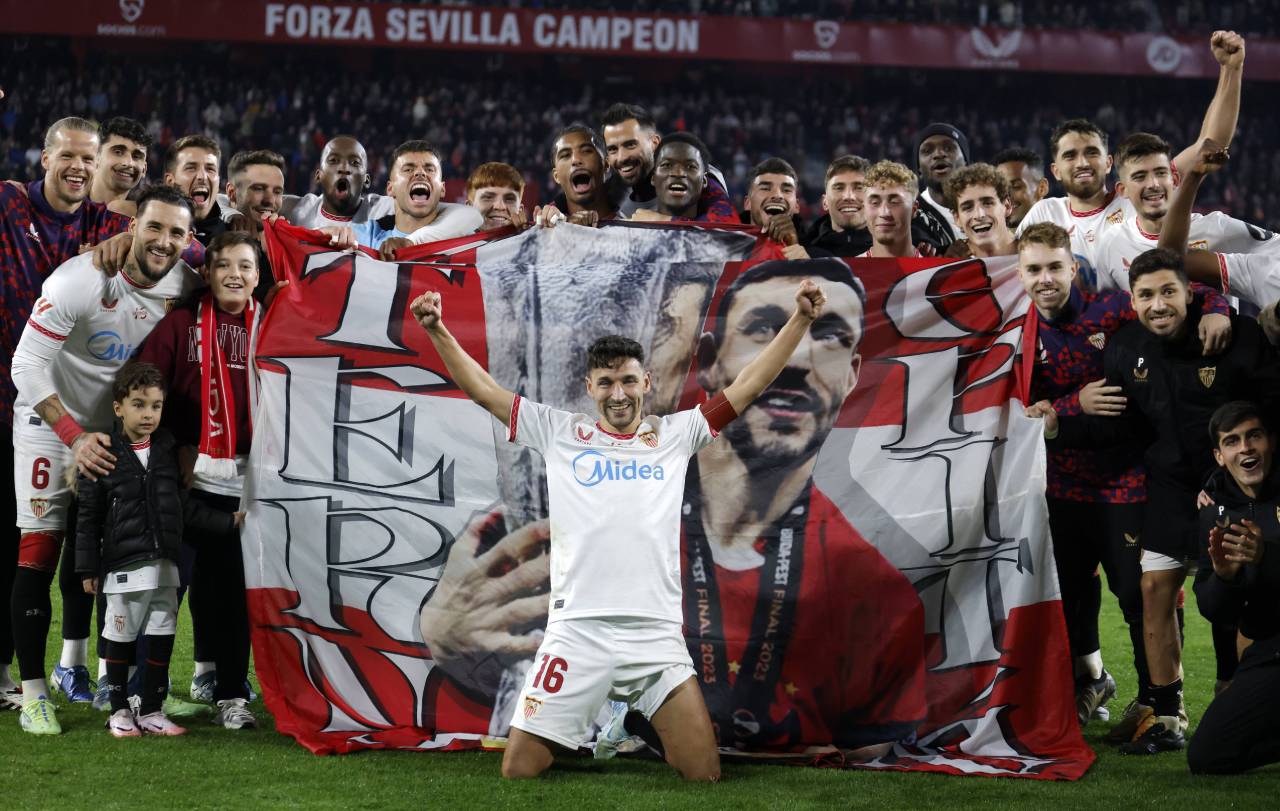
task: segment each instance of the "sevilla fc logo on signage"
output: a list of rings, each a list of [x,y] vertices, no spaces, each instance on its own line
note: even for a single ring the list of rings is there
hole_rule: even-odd
[[[122,16],[126,22],[131,23],[135,22],[141,15],[144,9],[145,4],[145,0],[119,0],[119,4]]]
[[[1001,60],[1010,58],[1018,49],[1021,43],[1022,32],[1018,30],[997,34],[995,41],[981,28],[974,28],[971,32],[971,41],[974,48],[981,56],[991,60]]]
[[[814,23],[814,33],[817,44],[823,49],[830,49],[835,43],[838,37],[840,30],[840,25],[838,22],[826,20],[819,20]]]

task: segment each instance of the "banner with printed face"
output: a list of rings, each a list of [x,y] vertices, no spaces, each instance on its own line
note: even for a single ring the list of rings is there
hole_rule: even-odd
[[[1062,779],[1079,777],[1093,760],[1076,726],[1069,662],[1048,535],[1040,427],[1022,416],[1024,298],[1011,262],[915,260],[781,261],[775,248],[742,229],[613,225],[597,229],[567,226],[424,245],[398,265],[324,248],[312,233],[277,223],[268,233],[275,275],[292,280],[263,323],[257,358],[261,383],[243,535],[257,669],[278,727],[317,753],[375,748],[446,749],[495,745],[508,731],[519,688],[546,623],[548,575],[545,470],[536,454],[508,443],[506,428],[460,394],[407,305],[425,289],[442,292],[445,322],[464,348],[506,388],[569,412],[596,413],[584,385],[585,347],[605,333],[633,336],[643,345],[654,384],[644,409],[657,415],[695,406],[726,386],[786,321],[800,280],[814,278],[828,295],[827,307],[773,385],[692,462],[683,495],[681,547],[686,641],[724,753],[777,757],[838,753],[852,766]]]

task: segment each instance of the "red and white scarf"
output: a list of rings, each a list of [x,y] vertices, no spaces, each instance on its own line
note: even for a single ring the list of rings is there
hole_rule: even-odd
[[[215,302],[211,292],[206,292],[197,307],[197,350],[201,376],[203,412],[199,450],[194,472],[218,479],[234,479],[238,473],[236,464],[237,430],[235,392],[230,379],[231,373],[218,340],[218,321]],[[256,379],[252,365],[255,350],[260,309],[251,296],[243,314],[248,336],[248,356],[245,369],[251,404],[256,401]]]

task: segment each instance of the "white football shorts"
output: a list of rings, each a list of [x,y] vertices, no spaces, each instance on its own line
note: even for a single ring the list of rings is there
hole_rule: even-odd
[[[674,689],[695,675],[680,623],[640,618],[581,618],[550,622],[516,703],[511,724],[521,730],[574,750],[589,740],[593,722],[606,700],[623,701],[650,719]]]
[[[140,634],[156,636],[170,636],[176,634],[176,619],[178,607],[177,588],[172,586],[165,586],[139,591],[105,593],[106,606],[102,636],[112,641],[126,643],[135,641]]]
[[[53,531],[66,529],[68,517],[67,512],[72,501],[72,493],[66,481],[67,470],[74,467],[74,458],[71,451],[41,419],[34,417],[38,424],[31,424],[32,414],[17,414],[13,426],[14,468],[17,526],[24,531],[38,530]]]

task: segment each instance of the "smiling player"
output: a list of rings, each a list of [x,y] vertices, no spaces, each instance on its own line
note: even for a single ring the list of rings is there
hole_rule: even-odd
[[[720,773],[715,737],[684,640],[680,572],[680,508],[688,462],[694,453],[707,445],[774,380],[823,310],[826,296],[812,281],[802,281],[796,294],[796,308],[785,325],[721,393],[697,408],[662,417],[644,417],[644,401],[653,384],[639,343],[619,336],[602,337],[587,351],[585,387],[597,406],[598,416],[572,414],[530,401],[502,388],[465,352],[443,324],[440,293],[428,292],[414,301],[412,308],[460,389],[509,427],[509,440],[538,450],[546,460],[551,504],[551,603],[547,631],[518,700],[501,771],[508,778],[534,778],[553,763],[553,745],[573,749],[586,741],[593,717],[608,697],[626,701],[650,718],[663,743],[666,758],[686,779],[715,781]],[[615,573],[629,572],[620,582]]]

